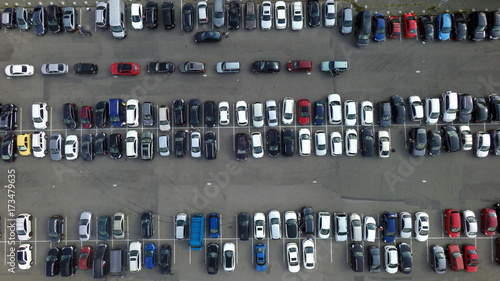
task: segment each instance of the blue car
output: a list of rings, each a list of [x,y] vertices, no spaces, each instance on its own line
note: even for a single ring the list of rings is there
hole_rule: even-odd
[[[315,110],[314,125],[323,125],[324,123],[324,119],[325,105],[324,101],[316,101],[315,104]]]
[[[376,42],[380,42],[385,41],[385,35],[386,31],[385,22],[385,18],[383,14],[381,13],[375,13],[373,17],[373,22],[372,24],[374,36],[374,41]]]
[[[446,13],[445,14],[438,15],[436,25],[437,23],[438,40],[441,41],[449,40],[450,38],[451,24],[451,18],[450,14]]]
[[[390,213],[386,211],[382,216],[381,221],[381,225],[383,228],[383,239],[385,243],[390,243],[394,242],[395,238],[396,231],[396,227],[395,225],[397,217],[397,214],[393,213]]]
[[[220,215],[217,213],[211,213],[209,216],[209,234],[211,238],[218,238],[220,234]]]
[[[145,246],[144,251],[145,252],[144,257],[145,267],[148,269],[153,269],[156,265],[156,245],[153,243],[149,243]]]
[[[254,247],[256,258],[256,270],[260,272],[266,271],[267,267],[266,254],[266,245],[264,244],[255,244],[255,249]]]

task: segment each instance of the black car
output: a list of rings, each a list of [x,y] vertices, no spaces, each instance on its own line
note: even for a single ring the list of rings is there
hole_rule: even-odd
[[[46,9],[42,6],[36,6],[34,9],[32,16],[32,20],[35,34],[39,35],[43,35],[46,33],[47,29],[47,22]]]
[[[463,13],[453,13],[451,14],[452,22],[452,27],[451,31],[455,40],[465,40],[467,36],[467,28],[465,16]]]
[[[186,132],[184,131],[178,131],[175,133],[174,140],[174,144],[175,156],[179,158],[181,158],[185,156],[186,154],[186,146],[187,148],[186,139]]]
[[[308,24],[310,27],[314,27],[319,26],[320,22],[320,5],[318,0],[308,0],[307,3],[307,12]]]
[[[460,122],[465,123],[469,122],[471,119],[473,107],[473,99],[471,95],[467,94],[462,94],[460,95],[459,96],[458,102],[459,110],[459,118]]]
[[[182,9],[182,14],[183,20],[182,18],[183,30],[186,32],[191,32],[194,28],[195,15],[194,14],[194,7],[190,4],[185,4]]]
[[[495,130],[489,130],[491,143],[490,147],[490,151],[495,155],[500,155],[500,130],[493,129]]]
[[[151,1],[146,4],[146,10],[145,14],[146,20],[145,18],[145,23],[148,28],[157,28],[158,20],[158,4],[155,2],[154,2]]]
[[[172,251],[171,246],[167,245],[162,245],[160,249],[159,256],[158,265],[160,269],[160,273],[165,274],[170,274],[171,272],[172,258]]]
[[[473,41],[482,41],[486,36],[487,18],[485,13],[480,11],[481,12],[472,12],[468,19],[469,27],[468,25],[469,33],[469,39]]]
[[[500,11],[496,10],[498,11],[493,11],[488,13],[487,16],[488,23],[487,30],[487,34],[489,38],[489,39],[494,40],[500,38]]]
[[[174,124],[177,125],[181,126],[185,126],[186,114],[185,104],[184,100],[180,99],[174,101],[173,106]]]
[[[280,134],[277,130],[273,129],[270,129],[267,134],[267,147],[269,156],[274,157],[276,157],[280,155]]]
[[[294,152],[294,133],[292,129],[283,129],[282,132],[282,154],[285,156],[289,156],[289,157],[293,156]]]
[[[154,229],[153,216],[152,212],[148,211],[146,211],[142,213],[141,218],[141,229],[142,237],[145,238],[152,238],[152,237],[154,233]]]
[[[93,259],[92,258],[93,266],[92,264],[93,274],[93,278],[96,279],[106,277],[108,274],[110,269],[109,256],[109,252],[107,244],[98,244],[94,252]]]
[[[228,26],[230,30],[235,30],[239,29],[240,25],[240,7],[239,2],[235,1],[231,1],[229,7],[229,9],[228,14],[229,12],[228,19]]]
[[[17,113],[18,109],[16,105],[12,104],[6,104],[0,107],[0,130],[9,131],[11,131],[18,127],[17,122]]]
[[[151,102],[144,102],[142,105],[142,116],[143,126],[148,127],[152,127],[154,124],[155,119],[154,104]]]
[[[109,107],[107,102],[105,101],[101,101],[96,104],[95,111],[95,122],[96,126],[100,128],[104,128],[107,127],[108,123],[109,115]]]
[[[371,32],[371,23],[372,25],[371,16],[371,11],[369,10],[365,10],[357,14],[355,24],[355,42],[356,46],[360,47],[364,47],[368,45]]]
[[[60,266],[61,277],[66,277],[73,276],[75,273],[78,267],[77,252],[78,251],[76,247],[69,245],[71,246],[64,246],[61,251]]]
[[[197,32],[194,36],[194,41],[197,43],[213,42],[217,42],[221,41],[221,33],[218,31],[200,31],[202,32]]]
[[[291,239],[299,238],[298,237],[299,233],[298,224],[296,217],[290,216],[291,217],[286,220],[285,219],[284,226],[285,230],[286,238]],[[286,213],[285,216],[286,218]]]
[[[10,8],[5,8],[2,14],[2,21],[4,26],[9,29],[13,29],[18,27],[16,12],[17,11],[13,8],[12,8],[8,7]]]
[[[95,142],[94,147],[96,155],[104,155],[108,154],[108,148],[107,137],[106,133],[102,132],[101,132],[97,134],[95,138]]]
[[[197,99],[191,99],[189,102],[189,122],[191,126],[198,126],[200,123],[201,112],[201,108],[200,101]]]
[[[367,252],[368,250],[368,268],[371,273],[376,273],[380,272],[381,268],[381,259],[380,252],[379,248],[378,248],[374,246],[369,246]]]
[[[477,97],[475,98],[474,99],[474,120],[476,123],[481,122],[486,122],[489,116],[487,103],[485,98]]]
[[[91,161],[93,160],[95,155],[94,146],[94,138],[92,134],[84,134],[82,138],[81,151],[81,155],[84,161]]]
[[[239,225],[238,231],[240,239],[244,241],[249,239],[250,219],[250,217],[248,213],[244,212],[238,214],[238,227]]]
[[[49,218],[48,223],[48,234],[50,242],[56,244],[60,242],[64,237],[64,219],[63,217],[58,215],[54,215]]]
[[[219,265],[219,245],[215,243],[210,243],[207,247],[207,273],[213,275],[213,274],[217,274]]]
[[[384,127],[388,127],[391,126],[391,119],[392,117],[391,106],[390,102],[386,101],[383,101],[378,103],[379,121],[380,126]]]
[[[207,131],[209,132],[205,132],[204,139],[205,159],[209,160],[213,160],[216,159],[217,155],[217,147],[216,134],[211,131]]]
[[[257,73],[275,73],[280,71],[281,67],[281,63],[277,61],[254,61],[252,65],[252,72]]]
[[[247,159],[248,151],[248,145],[246,135],[243,133],[237,133],[235,137],[235,141],[236,149],[235,147],[236,153],[236,159],[239,161],[244,161]]]
[[[455,152],[459,150],[460,148],[460,143],[456,127],[449,125],[445,125],[447,126],[443,126],[441,130],[442,132],[444,148],[447,152]]]
[[[2,138],[1,147],[1,152],[2,160],[6,162],[11,162],[15,161],[15,157],[14,151],[16,148],[16,137],[13,133],[8,133]]]
[[[434,156],[440,155],[440,151],[442,144],[440,132],[437,130],[429,130],[428,133],[428,141],[427,139],[428,147],[428,151],[429,155]]]
[[[63,118],[66,129],[70,130],[74,130],[75,129],[79,126],[78,116],[77,114],[78,110],[77,106],[73,103],[67,103],[63,105]]]
[[[353,243],[351,246],[351,269],[356,272],[363,272],[364,268],[364,254],[362,245],[357,243]]]
[[[163,20],[163,24],[165,29],[171,29],[175,28],[175,17],[174,4],[171,2],[163,2],[162,7]]]
[[[206,101],[204,104],[204,123],[206,127],[213,127],[215,126],[217,122],[217,118],[216,107],[215,102],[211,101]]]
[[[410,274],[412,271],[412,256],[411,247],[406,243],[400,243],[399,246],[399,268],[402,273],[406,274]]]
[[[371,129],[363,128],[361,131],[361,145],[362,155],[365,157],[372,157],[374,153],[374,138],[373,133]]]
[[[393,120],[398,124],[401,124],[405,122],[405,105],[404,100],[401,96],[397,95],[395,95],[391,97],[391,103]]]
[[[315,236],[315,225],[314,212],[312,208],[310,207],[304,207],[302,211],[303,225],[304,232],[306,236],[306,238],[314,238]]]
[[[409,141],[408,139],[410,153],[415,157],[421,157],[425,155],[427,144],[427,138],[425,129],[418,127],[420,128],[412,128],[409,133]]]
[[[147,66],[147,69],[148,73],[165,73],[169,74],[175,72],[175,65],[171,62],[149,62]]]
[[[114,159],[120,159],[122,156],[122,135],[118,133],[113,133],[115,134],[111,134],[109,140],[109,149],[110,157]]]
[[[105,241],[110,239],[111,229],[111,218],[108,216],[100,216],[98,219],[98,238],[99,240],[103,240]]]
[[[496,94],[492,94],[488,96],[488,101],[489,109],[490,119],[492,122],[496,122],[500,121],[500,96]]]
[[[46,260],[45,265],[45,276],[48,277],[52,277],[58,275],[60,271],[60,266],[61,252],[60,248],[56,247],[49,249]]]
[[[434,40],[435,31],[434,30],[434,25],[431,17],[427,15],[424,15],[420,17],[419,21],[420,25],[419,30],[420,28],[421,38],[422,40],[429,41]]]
[[[46,10],[47,14],[47,18],[48,28],[52,33],[57,33],[61,32],[64,27],[63,28],[62,15],[62,8],[56,5],[49,5]]]
[[[98,67],[96,64],[90,63],[83,63],[81,62],[74,65],[73,68],[75,74],[87,74],[96,75],[98,72]]]

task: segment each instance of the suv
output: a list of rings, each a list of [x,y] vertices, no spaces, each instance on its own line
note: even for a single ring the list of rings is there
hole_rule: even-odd
[[[302,215],[304,227],[304,233],[307,239],[308,238],[314,238],[315,236],[314,224],[315,224],[314,216],[314,212],[312,208],[310,207],[304,207],[302,211]]]
[[[360,47],[364,47],[368,45],[371,32],[371,11],[369,10],[365,10],[360,13],[357,16],[355,30],[355,40],[356,46]]]
[[[58,215],[54,215],[49,218],[48,223],[48,231],[49,239],[51,243],[59,243],[64,237],[64,223],[65,221],[63,217]]]
[[[73,68],[75,74],[89,74],[96,75],[98,71],[98,67],[96,64],[90,63],[83,63],[81,62],[74,65]]]
[[[47,17],[48,29],[53,33],[58,33],[62,30],[63,26],[62,21],[62,11],[61,7],[54,5],[49,5],[47,8]]]
[[[48,126],[49,122],[48,111],[48,107],[46,103],[42,102],[38,102],[33,104],[32,105],[32,118],[33,124],[35,129],[39,130],[46,129]]]
[[[142,133],[141,140],[141,159],[144,160],[153,160],[154,156],[154,135],[151,131],[146,131]]]
[[[165,29],[170,29],[175,28],[175,19],[174,4],[171,2],[163,2],[161,10],[163,15],[163,24]]]

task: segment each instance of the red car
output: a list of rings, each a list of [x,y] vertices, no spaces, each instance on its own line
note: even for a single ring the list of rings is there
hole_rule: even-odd
[[[477,251],[476,246],[472,245],[465,245],[464,248],[464,256],[465,270],[468,272],[475,272],[477,271],[478,263],[478,255]]]
[[[459,237],[461,229],[461,219],[460,214],[457,210],[453,209],[447,209],[444,214],[445,220],[445,232],[449,237],[454,238]]]
[[[494,235],[497,229],[498,224],[498,220],[496,212],[492,209],[490,208],[486,208],[482,210],[481,215],[482,216],[481,231],[484,235],[490,236]]]
[[[307,72],[312,71],[312,61],[308,60],[296,60],[292,61],[289,61],[287,65],[288,72],[289,71],[305,71]]]
[[[89,129],[93,127],[93,108],[89,106],[82,106],[80,109],[80,118],[82,126],[82,128],[87,129]]]
[[[92,268],[92,247],[90,246],[83,246],[80,253],[79,260],[79,269],[82,270],[87,270]]]
[[[299,116],[298,120],[299,124],[306,125],[304,124],[309,124],[310,120],[310,104],[309,100],[305,99],[300,99],[298,103],[298,108]]]
[[[125,63],[121,62],[119,63],[115,63],[111,65],[111,73],[114,75],[138,75],[140,72],[140,66],[136,63]]]
[[[406,13],[403,15],[404,21],[404,28],[405,38],[415,38],[417,34],[417,22],[414,14],[412,13]]]
[[[457,245],[453,244],[447,246],[448,260],[450,266],[453,272],[454,271],[463,270],[464,268],[464,262],[460,249]]]
[[[398,16],[390,16],[388,20],[389,23],[388,28],[389,38],[396,38],[400,37],[401,28],[401,24]]]

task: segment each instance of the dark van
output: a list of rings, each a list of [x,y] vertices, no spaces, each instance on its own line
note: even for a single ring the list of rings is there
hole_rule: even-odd
[[[124,278],[126,274],[127,262],[127,255],[126,246],[115,246],[110,252],[110,256],[109,260],[110,266],[110,272],[113,277],[115,277]]]
[[[357,14],[356,25],[355,38],[355,42],[356,46],[360,47],[364,47],[368,45],[371,31],[371,11],[369,10],[365,10]]]

